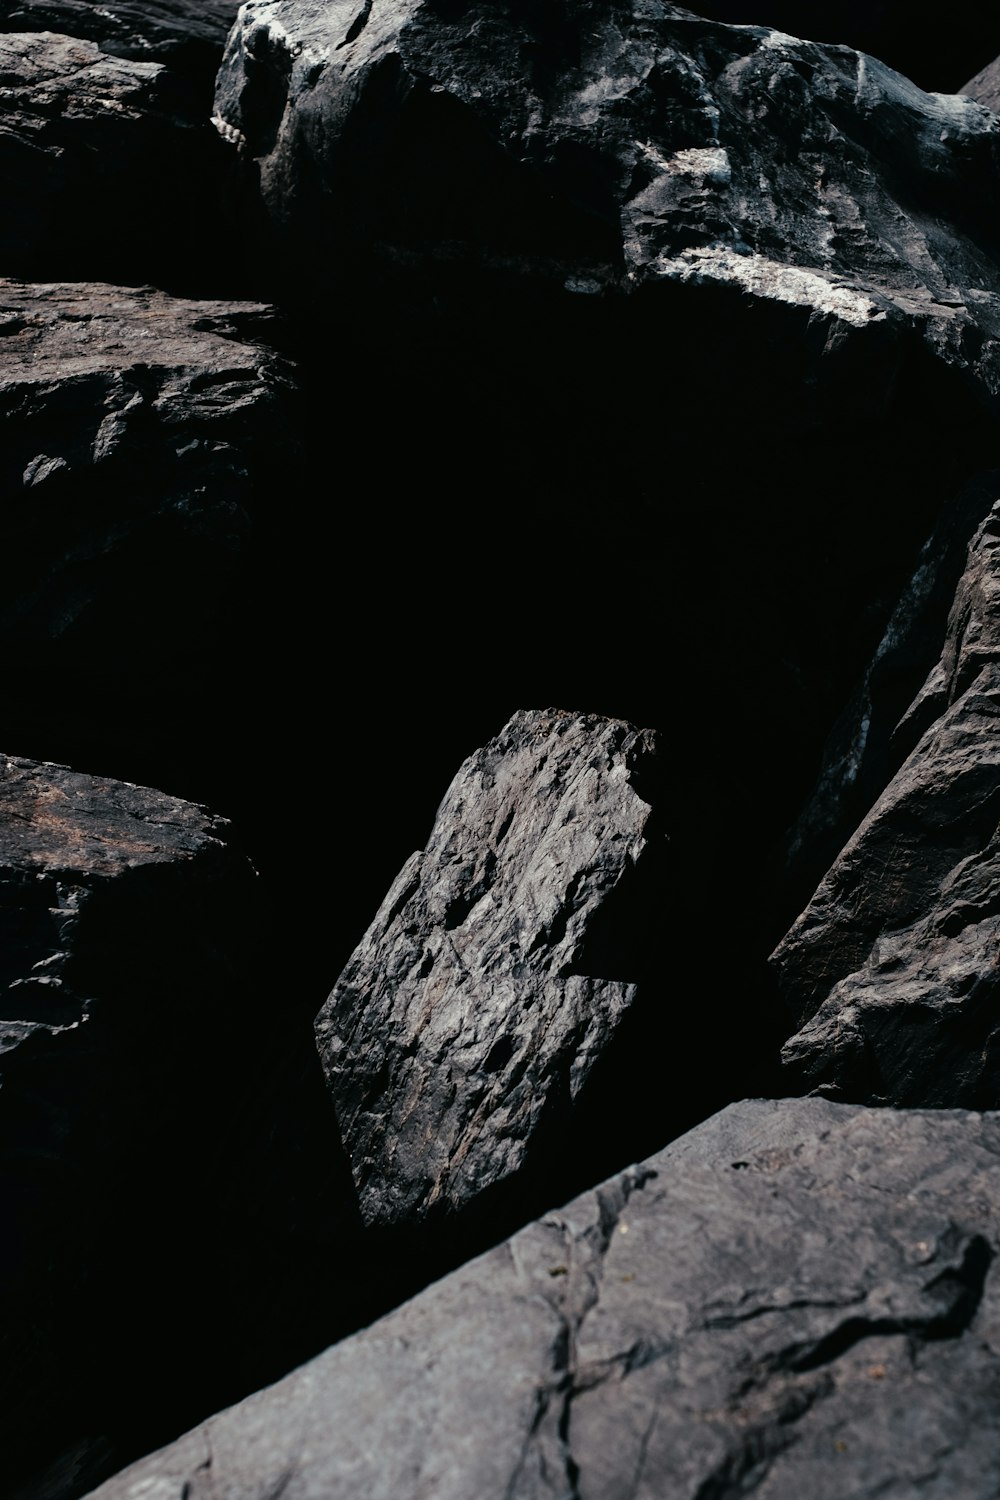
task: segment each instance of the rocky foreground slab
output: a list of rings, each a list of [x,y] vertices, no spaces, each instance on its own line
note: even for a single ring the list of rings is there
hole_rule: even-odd
[[[201,1497],[365,1500],[494,1500],[621,1500],[734,1500],[751,1492],[769,1500],[862,1500],[887,1495],[945,1500],[993,1500],[1000,1482],[1000,1455],[992,1422],[1000,1387],[1000,1300],[992,1267],[1000,1236],[1000,1119],[995,1115],[879,1112],[811,1100],[735,1104],[643,1165],[623,1172],[437,1284],[389,1317],[122,1474],[95,1493],[102,1500],[179,1500]]]

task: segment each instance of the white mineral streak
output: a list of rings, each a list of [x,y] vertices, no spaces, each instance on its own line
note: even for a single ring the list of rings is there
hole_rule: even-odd
[[[658,256],[651,268],[665,278],[687,282],[711,281],[735,285],[756,296],[811,308],[818,312],[834,316],[858,328],[886,318],[886,311],[874,299],[851,287],[839,285],[813,270],[780,264],[756,253],[740,254],[721,246],[692,248],[676,256]]]

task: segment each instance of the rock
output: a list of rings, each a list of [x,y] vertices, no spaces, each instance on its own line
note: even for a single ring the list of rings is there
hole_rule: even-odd
[[[943,509],[937,525],[923,548],[916,569],[895,608],[876,651],[850,701],[831,731],[817,783],[787,840],[785,882],[789,921],[798,914],[830,865],[916,745],[926,723],[906,713],[938,658],[947,621],[966,564],[969,544],[1000,492],[1000,473],[980,477]]]
[[[1000,58],[985,67],[960,89],[960,93],[974,99],[995,111],[1000,110]]]
[[[355,1180],[362,1220],[372,1227],[413,1226],[429,1216],[446,1218],[504,1190],[522,1213],[548,1185],[546,1175],[577,1133],[588,1084],[606,1074],[625,1037],[634,1062],[637,1026],[633,1016],[660,925],[665,859],[663,792],[653,736],[624,722],[559,711],[523,711],[462,766],[443,799],[426,847],[407,862],[316,1021],[321,1058]],[[597,1104],[606,1132],[616,1133],[606,1098]]]
[[[330,284],[330,254],[359,278],[373,262],[381,285],[423,278],[445,296],[476,277],[559,293],[573,301],[694,284],[727,289],[737,302],[774,302],[806,312],[818,343],[861,342],[877,358],[886,344],[917,328],[938,356],[969,368],[993,395],[1000,389],[1000,298],[986,203],[1000,157],[1000,119],[966,98],[927,94],[874,59],[845,48],[805,43],[769,29],[723,27],[666,4],[595,6],[587,0],[499,11],[484,0],[402,0],[376,10],[351,0],[250,0],[230,34],[215,100],[220,130],[253,166],[265,207],[296,264]]]
[[[223,155],[199,93],[189,80],[157,63],[110,56],[95,42],[51,32],[0,32],[0,169],[8,211],[0,223],[0,265],[5,275],[30,277],[34,281],[95,278],[135,282],[152,281],[177,290],[200,276],[202,287],[211,286],[218,209],[225,178]]]
[[[291,368],[266,345],[278,326],[273,310],[257,304],[175,300],[151,290],[80,284],[32,285],[0,280],[0,326],[4,355],[0,379],[0,489],[7,498],[0,527],[0,635],[5,651],[5,687],[18,737],[30,730],[27,712],[14,713],[13,700],[35,705],[34,739],[45,739],[44,727],[65,740],[68,726],[95,723],[120,748],[159,720],[158,739],[166,746],[173,722],[199,704],[223,699],[238,668],[237,646],[254,641],[258,554],[271,523],[264,502],[280,474],[287,483],[292,455]]]
[[[998,925],[1000,769],[994,724],[1000,703],[1000,617],[998,613],[1000,506],[997,502],[969,546],[965,570],[955,594],[939,661],[902,717],[896,734],[915,743],[912,752],[846,846],[773,957],[779,983],[798,1030],[785,1046],[783,1060],[804,1085],[834,1096],[897,1103],[991,1107],[1000,1097],[1000,1026],[995,959]]]
[[[49,32],[95,42],[109,55],[165,65],[207,84],[214,78],[227,34],[238,9],[238,0],[144,0],[141,4],[128,0],[116,0],[113,9],[87,0],[0,0],[0,27],[11,32]]]
[[[921,19],[905,0],[811,0],[807,8],[798,0],[698,0],[698,14],[733,24],[765,25],[815,40],[848,45],[873,55],[914,80],[924,89],[948,92],[960,91],[959,84],[1000,42],[1000,31],[995,16],[973,0],[968,0],[949,13],[947,26]]]
[[[476,1496],[676,1497],[733,1500],[752,1489],[769,1500],[921,1494],[941,1500],[993,1500],[1000,1478],[992,1421],[1000,1378],[1000,1305],[992,1265],[1000,1234],[1000,1122],[995,1115],[878,1112],[812,1100],[737,1104],[641,1166],[630,1169],[440,1282],[381,1322],[120,1475],[95,1493],[99,1500],[178,1500],[210,1489],[238,1500],[282,1491],[285,1497],[464,1500]]]
[[[84,1481],[105,1463],[135,1398],[124,1389],[122,1368],[141,1336],[169,1330],[161,1348],[168,1365],[212,1301],[184,1265],[186,1240],[200,1240],[206,1251],[200,1272],[213,1272],[210,1178],[231,1176],[220,1126],[248,1086],[225,1071],[226,1059],[262,1075],[261,1062],[233,1034],[244,1012],[258,1009],[248,982],[260,957],[261,908],[252,867],[227,841],[227,825],[203,810],[150,790],[7,756],[0,757],[0,1197],[5,1217],[0,1259],[9,1296],[0,1363],[5,1483],[16,1494],[23,1467],[55,1465],[60,1483],[25,1492],[62,1494],[69,1477]],[[227,1321],[225,1293],[217,1309]]]

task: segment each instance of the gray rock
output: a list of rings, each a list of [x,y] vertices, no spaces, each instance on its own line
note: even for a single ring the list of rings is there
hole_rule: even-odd
[[[994,111],[1000,110],[1000,59],[995,59],[959,89],[961,93],[978,101]]]
[[[202,282],[210,275],[216,210],[225,174],[217,136],[209,125],[205,105],[193,83],[157,62],[110,56],[94,41],[43,31],[0,31],[0,179],[8,209],[0,223],[0,265],[4,273],[38,280],[98,278],[134,282],[152,281],[175,288],[194,275],[200,257]]]
[[[784,1048],[784,1060],[806,1084],[834,1096],[908,1104],[991,1106],[1000,1099],[1000,1013],[995,958],[998,931],[1000,773],[994,728],[1000,704],[1000,505],[996,504],[970,545],[964,574],[957,588],[939,661],[901,718],[898,734],[917,740],[914,749],[846,846],[773,957],[779,983],[799,1030]]]
[[[426,848],[407,862],[315,1023],[321,1057],[355,1179],[362,1218],[370,1226],[412,1225],[427,1215],[466,1209],[488,1190],[513,1187],[521,1203],[533,1201],[538,1176],[563,1151],[588,1083],[607,1060],[638,997],[662,889],[664,834],[657,830],[654,807],[663,800],[654,737],[621,721],[558,711],[518,712],[492,741],[463,764],[441,804]]]
[[[238,0],[115,0],[113,8],[91,0],[0,0],[0,27],[11,32],[50,32],[96,42],[104,52],[120,57],[158,63],[201,77],[216,71],[225,39],[238,9]]]
[[[1000,297],[987,208],[1000,156],[1000,119],[968,98],[927,94],[877,61],[847,48],[802,42],[765,28],[722,26],[656,0],[600,6],[581,0],[550,7],[498,9],[482,0],[397,0],[375,7],[352,0],[250,0],[231,32],[215,100],[222,135],[252,164],[263,202],[296,267],[329,283],[331,254],[382,286],[430,281],[438,292],[478,278],[549,290],[573,299],[691,285],[724,289],[738,301],[803,310],[817,346],[861,343],[876,360],[916,329],[938,357],[969,371],[991,395],[1000,390]]]
[[[621,1174],[440,1282],[379,1323],[127,1471],[95,1493],[102,1500],[180,1500],[205,1493],[241,1500],[369,1497],[374,1500],[558,1497],[562,1499],[733,1500],[752,1491],[768,1500],[930,1496],[937,1500],[992,1500],[1000,1483],[1000,1457],[992,1420],[1000,1384],[1000,1301],[992,1265],[1000,1235],[1000,1122],[995,1115],[877,1112],[810,1100],[735,1105],[645,1164]]]

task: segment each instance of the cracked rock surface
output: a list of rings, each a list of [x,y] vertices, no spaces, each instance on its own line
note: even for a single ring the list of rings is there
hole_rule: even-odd
[[[734,1104],[643,1165],[622,1173],[433,1286],[384,1320],[125,1472],[96,1492],[101,1500],[173,1500],[216,1493],[240,1500],[370,1497],[375,1500],[559,1497],[563,1500],[727,1500],[752,1493],[770,1500],[929,1496],[936,1500],[992,1500],[1000,1483],[1000,1459],[992,1419],[1000,1388],[1000,1309],[992,1267],[1000,1232],[1000,1123],[995,1115],[876,1111],[811,1100]]]
[[[443,798],[426,848],[408,860],[315,1023],[321,1058],[355,1179],[362,1218],[369,1225],[413,1224],[428,1214],[464,1209],[486,1191],[519,1176],[518,1194],[531,1191],[524,1178],[544,1170],[546,1154],[563,1150],[587,1084],[610,1052],[637,998],[660,913],[665,836],[653,810],[663,791],[653,735],[618,720],[551,710],[518,712],[492,741],[465,762]]]
[[[96,41],[52,31],[0,31],[0,172],[7,201],[18,207],[0,219],[0,264],[4,273],[40,279],[95,278],[176,286],[199,258],[206,260],[224,163],[202,99],[190,80],[155,61],[109,55]]]
[[[991,1107],[1000,1101],[1000,1011],[997,973],[1000,783],[996,728],[1000,700],[1000,508],[995,502],[968,548],[965,570],[955,592],[939,659],[895,730],[915,747],[845,847],[773,957],[778,981],[798,1028],[783,1050],[783,1060],[806,1085],[835,1097],[900,1104]]]
[[[1000,153],[1000,118],[967,97],[928,94],[872,58],[848,48],[810,43],[761,27],[726,27],[656,0],[569,0],[558,6],[492,5],[483,0],[334,0],[249,0],[230,35],[215,101],[222,134],[259,175],[259,191],[280,239],[301,269],[329,279],[331,252],[384,288],[423,276],[451,294],[476,275],[580,298],[618,292],[666,294],[683,284],[721,289],[737,299],[796,308],[809,315],[817,344],[859,343],[875,358],[916,330],[940,359],[971,372],[982,390],[1000,392],[1000,309],[997,232],[989,206]]]

